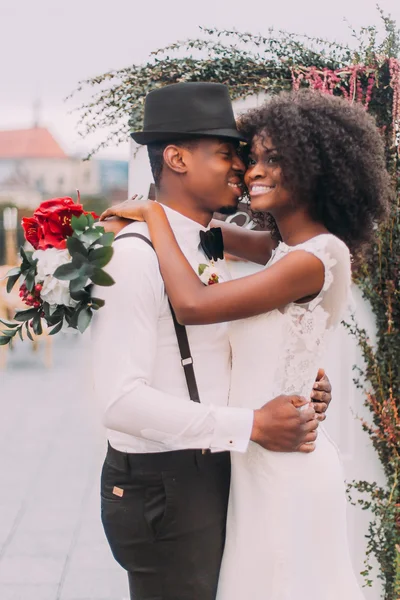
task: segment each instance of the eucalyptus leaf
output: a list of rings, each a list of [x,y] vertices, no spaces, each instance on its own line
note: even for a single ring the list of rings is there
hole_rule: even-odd
[[[82,277],[90,278],[94,272],[95,266],[89,262],[86,262],[79,270],[79,276]]]
[[[110,261],[112,257],[113,253],[113,248],[110,246],[106,246],[89,251],[89,261],[96,266],[101,268],[107,265]]]
[[[88,253],[88,252],[86,248],[82,242],[76,237],[69,237],[67,240],[67,248],[71,256],[73,256],[76,254],[80,254],[84,256],[85,257],[87,257]]]
[[[10,343],[11,338],[4,336],[0,336],[0,346],[2,346],[6,345]]]
[[[99,236],[99,233],[96,227],[95,229],[91,229],[87,230],[79,236],[79,239],[83,242],[91,244],[97,240]]]
[[[74,267],[72,263],[68,263],[60,266],[56,269],[54,273],[54,277],[60,280],[71,280],[76,279],[79,275],[79,268]]]
[[[91,275],[91,280],[94,284],[102,286],[109,286],[114,285],[115,282],[111,276],[103,270],[98,268],[96,268],[92,276]]]
[[[76,232],[80,231],[78,232],[84,231],[87,226],[88,222],[86,216],[82,214],[78,217],[74,216],[73,214],[71,221],[71,225],[72,229]]]
[[[22,330],[23,329],[23,325],[21,325],[18,330],[19,338],[20,336],[21,341],[24,341]]]
[[[71,281],[70,280],[69,288],[71,296],[74,300],[78,300],[77,293],[87,295],[87,292],[83,291],[86,285],[88,280],[88,276],[84,275],[79,277],[78,278]]]
[[[104,246],[108,246],[112,245],[113,241],[114,241],[115,235],[113,232],[107,232],[100,236],[99,239],[92,243],[92,246],[99,245]],[[102,228],[98,227],[97,230],[102,230],[104,233],[104,228]]]

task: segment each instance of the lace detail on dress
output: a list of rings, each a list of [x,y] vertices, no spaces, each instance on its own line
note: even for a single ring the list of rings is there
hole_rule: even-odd
[[[292,303],[285,307],[282,313],[285,319],[283,334],[286,341],[285,346],[285,355],[275,375],[274,387],[275,395],[282,394],[298,394],[309,398],[317,372],[316,357],[322,356],[327,340],[327,336],[340,320],[347,304],[351,279],[350,272],[350,261],[348,249],[339,239],[330,234],[323,234],[297,246],[291,247],[281,242],[270,263],[273,264],[285,256],[289,252],[302,250],[312,253],[324,264],[324,284],[319,294],[311,301],[305,304]],[[337,284],[332,288],[333,281]]]

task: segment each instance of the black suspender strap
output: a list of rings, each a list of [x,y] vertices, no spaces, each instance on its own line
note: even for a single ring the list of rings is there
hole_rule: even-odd
[[[193,402],[200,402],[200,399],[195,374],[193,364],[193,357],[192,359],[186,327],[178,323],[176,316],[170,301],[169,304],[172,316],[177,339],[181,357],[181,362],[184,372],[190,397]]]
[[[178,323],[176,316],[170,301],[169,303],[177,339],[181,357],[181,363],[183,367],[190,398],[195,402],[200,402],[200,399],[197,385],[190,348],[186,327]],[[147,243],[154,251],[154,247],[150,240],[144,236],[138,233],[126,233],[117,236],[114,241],[129,237],[135,237],[140,239]]]

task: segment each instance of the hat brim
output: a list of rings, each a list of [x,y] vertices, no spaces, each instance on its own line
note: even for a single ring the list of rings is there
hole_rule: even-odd
[[[248,140],[241,134],[237,130],[228,128],[229,129],[216,129],[200,131],[186,132],[171,132],[149,131],[133,132],[129,135],[139,144],[144,145],[154,143],[172,141],[183,139],[189,139],[207,137],[214,137],[227,139],[237,141],[247,142]]]

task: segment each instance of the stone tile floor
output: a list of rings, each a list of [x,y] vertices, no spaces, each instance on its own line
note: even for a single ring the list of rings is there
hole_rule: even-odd
[[[105,452],[105,438],[100,423],[100,418],[89,390],[87,340],[78,336],[66,337],[60,336],[53,341],[53,368],[45,368],[43,343],[35,353],[28,342],[17,344],[13,351],[8,352],[6,369],[0,371],[0,600],[123,600],[129,598],[125,572],[115,563],[105,539],[100,520],[99,493],[99,479],[102,460]]]

